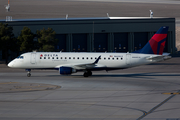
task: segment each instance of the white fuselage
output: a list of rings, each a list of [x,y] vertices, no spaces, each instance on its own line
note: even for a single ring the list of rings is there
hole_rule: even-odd
[[[26,53],[21,55],[20,58],[17,58],[12,61],[8,64],[8,66],[14,68],[33,69],[39,69],[58,68],[64,66],[65,66],[71,67],[77,70],[83,70],[83,66],[82,68],[81,65],[82,64],[87,66],[85,67],[84,68],[85,69],[91,69],[89,70],[100,69],[104,70],[113,69],[122,69],[137,66],[145,64],[148,64],[154,62],[158,62],[156,61],[148,60],[147,58],[156,56],[160,56],[162,55],[147,54],[127,53],[76,53],[62,52],[64,53],[58,52],[29,52],[31,53]],[[94,63],[99,56],[101,56],[101,58],[95,66],[88,66],[88,64],[93,63]]]

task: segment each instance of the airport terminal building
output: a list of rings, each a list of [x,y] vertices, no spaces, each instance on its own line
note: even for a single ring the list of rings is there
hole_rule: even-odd
[[[25,26],[29,27],[33,33],[36,33],[36,30],[51,28],[56,31],[56,37],[59,41],[55,47],[60,51],[73,52],[132,52],[136,50],[141,49],[161,26],[169,26],[168,36],[164,51],[170,53],[174,54],[176,50],[175,45],[175,18],[161,18],[139,17],[106,17],[102,18],[81,18],[47,19],[27,19],[19,20],[5,21],[0,21],[4,23],[8,23],[8,25],[13,27],[14,36],[18,36],[23,28]],[[0,56],[1,60],[3,52]]]

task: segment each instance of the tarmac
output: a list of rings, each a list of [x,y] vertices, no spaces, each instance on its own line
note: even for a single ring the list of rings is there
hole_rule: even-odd
[[[179,15],[180,7],[180,2],[177,0],[79,0],[81,1],[75,0],[14,0],[16,1],[10,0],[10,11],[6,12],[4,5],[7,5],[7,0],[1,0],[0,5],[0,15],[0,19],[5,19],[7,15],[8,16],[12,16],[12,19],[23,19],[44,18],[65,18],[67,13],[68,14],[68,18],[87,17],[107,17],[108,12],[110,17],[149,17],[150,15],[149,9],[150,10],[152,10],[154,14],[154,17],[172,17],[178,19],[180,19],[180,13]]]
[[[93,76],[86,78],[83,77],[83,73],[81,72],[66,76],[59,75],[59,71],[47,70],[32,70],[32,76],[27,78],[25,70],[19,69],[12,69],[3,64],[0,64],[0,119],[3,120],[93,120],[158,120],[180,120],[180,62],[180,57],[174,57],[174,58],[164,61],[152,64],[122,70],[108,71],[110,72],[102,71],[93,72]]]

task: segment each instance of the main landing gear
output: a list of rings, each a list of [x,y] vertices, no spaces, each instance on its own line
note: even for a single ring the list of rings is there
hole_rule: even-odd
[[[25,70],[29,72],[27,72],[27,77],[31,77],[31,69],[27,69]]]
[[[83,75],[85,77],[91,76],[92,74],[92,72],[90,71],[85,71]]]

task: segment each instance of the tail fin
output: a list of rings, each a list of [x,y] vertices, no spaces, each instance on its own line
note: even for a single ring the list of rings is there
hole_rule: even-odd
[[[162,55],[163,53],[164,48],[165,44],[168,31],[168,28],[170,27],[161,27],[153,36],[148,42],[141,50],[135,51],[135,53],[151,54],[153,54]]]

